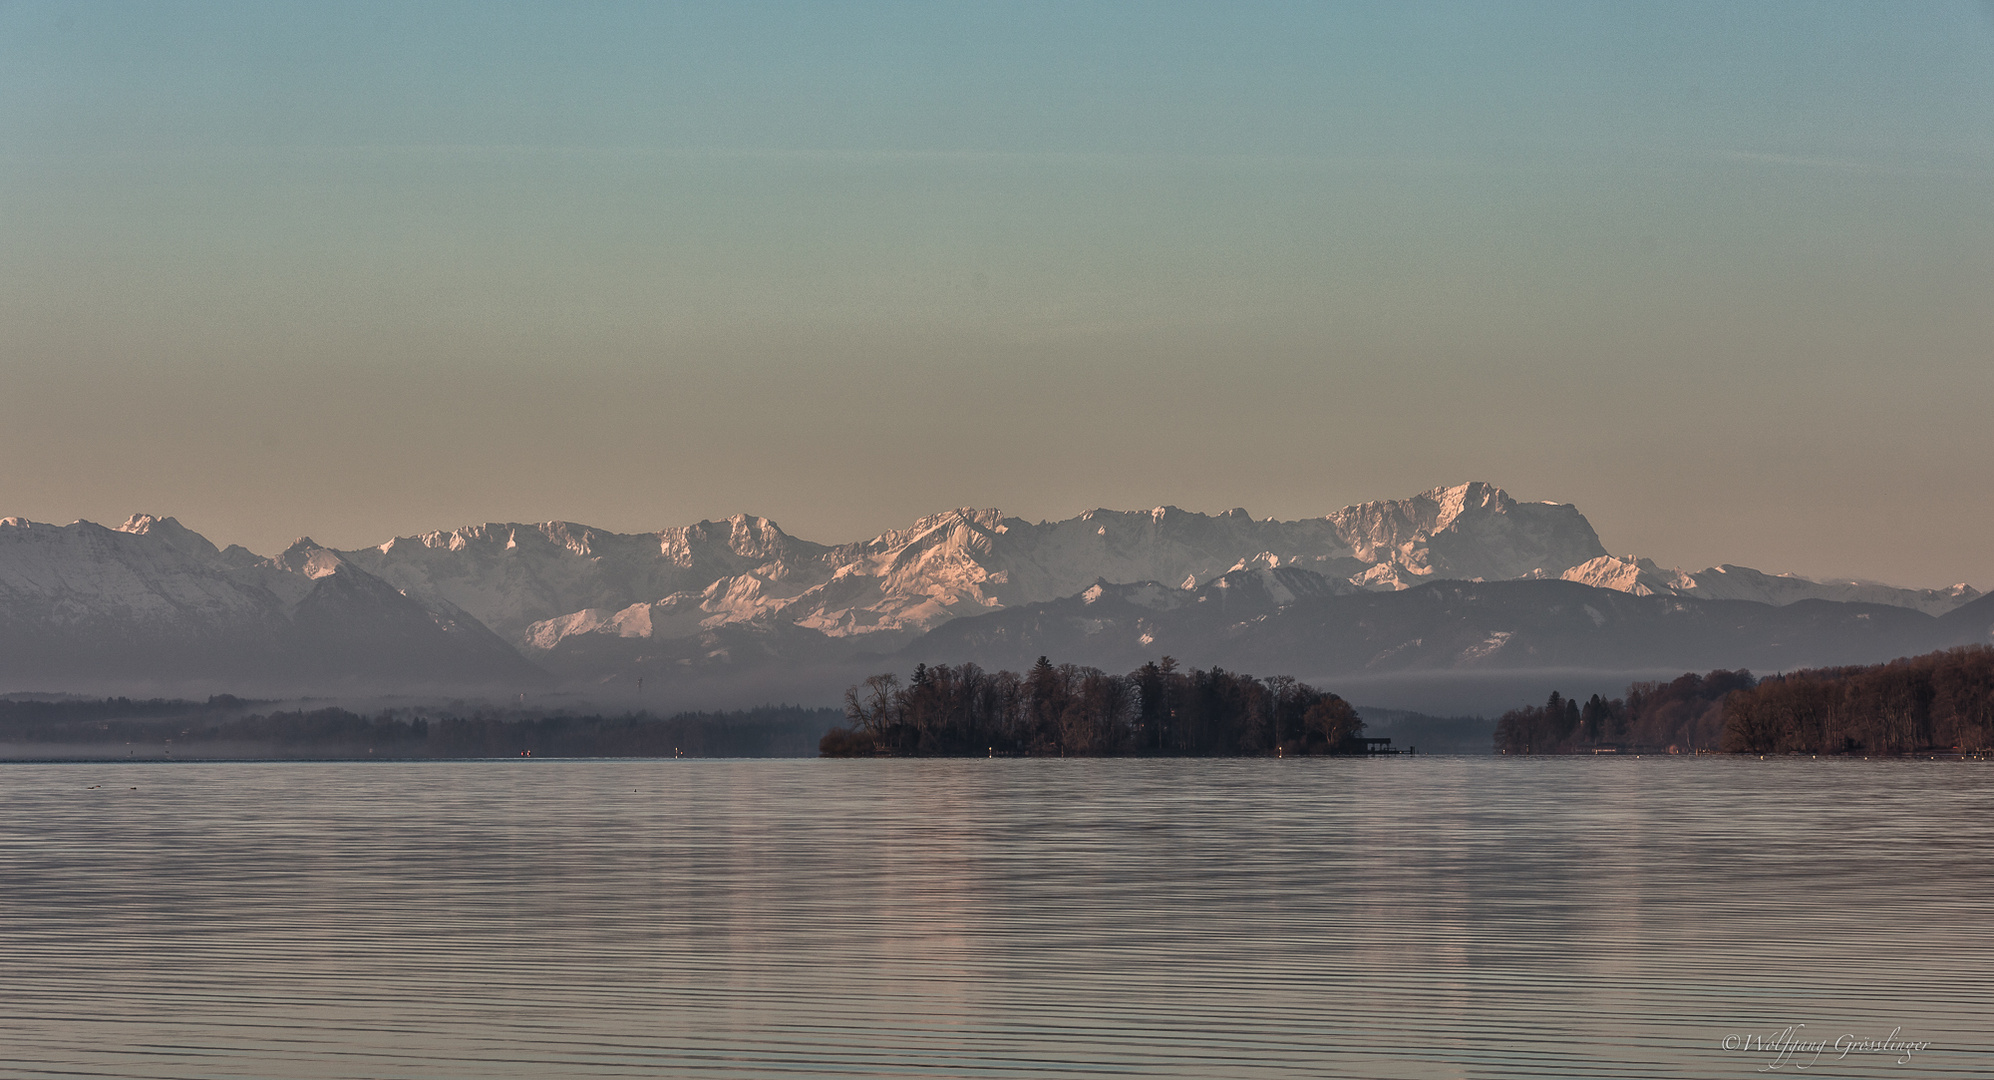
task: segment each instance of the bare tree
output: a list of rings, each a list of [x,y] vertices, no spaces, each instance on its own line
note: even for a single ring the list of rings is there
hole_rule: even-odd
[[[845,697],[847,719],[856,728],[877,737],[884,735],[887,729],[898,722],[898,693],[900,685],[896,675],[887,673],[869,676],[863,683],[864,691],[858,686],[848,688]]]

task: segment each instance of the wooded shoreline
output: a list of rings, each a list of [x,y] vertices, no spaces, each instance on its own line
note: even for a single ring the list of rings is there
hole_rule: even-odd
[[[1994,646],[1965,646],[1874,665],[1799,670],[1760,678],[1745,670],[1686,674],[1672,681],[1632,683],[1624,697],[1608,700],[1597,694],[1583,704],[1553,693],[1544,706],[1512,710],[1500,717],[1495,734],[1495,752],[1507,754],[1561,754],[1611,752],[1852,755],[1940,754],[1974,756],[1994,751]]]
[[[1345,699],[1289,677],[1260,678],[1218,669],[1181,669],[1167,657],[1122,676],[1043,660],[1025,673],[985,672],[973,665],[917,667],[908,682],[880,674],[849,690],[845,710],[776,706],[730,712],[618,713],[495,707],[466,702],[374,709],[216,697],[204,701],[0,697],[0,760],[432,760],[518,757],[1091,756],[1191,757],[1326,756],[1366,753],[1366,723]],[[1976,756],[1994,754],[1994,646],[1968,646],[1875,665],[1803,670],[1767,676],[1726,669],[1631,685],[1623,697],[1576,700],[1554,693],[1545,705],[1507,711],[1493,725],[1493,739],[1474,734],[1474,718],[1412,717],[1456,725],[1455,750],[1471,737],[1495,754],[1752,754]],[[1412,734],[1389,725],[1378,735]]]
[[[273,703],[218,697],[204,703],[164,700],[0,701],[0,757],[12,760],[446,760],[518,757],[800,757],[813,755],[823,732],[837,720],[836,710],[778,706],[732,712],[684,712],[661,716],[638,711],[616,715],[508,711],[476,706],[407,707],[363,713],[340,707],[272,709]]]
[[[985,672],[974,664],[919,666],[904,686],[894,674],[875,675],[846,692],[846,725],[827,734],[819,748],[825,756],[1299,756],[1365,753],[1364,722],[1344,699],[1285,675],[1261,679],[1216,668],[1180,670],[1169,656],[1121,676],[1041,658],[1028,673]],[[1964,646],[1875,665],[1802,670],[1761,678],[1745,670],[1722,670],[1630,685],[1623,698],[1594,695],[1583,703],[1553,691],[1545,705],[1509,710],[1494,725],[1493,754],[1642,754],[1983,755],[1994,751],[1994,646]]]

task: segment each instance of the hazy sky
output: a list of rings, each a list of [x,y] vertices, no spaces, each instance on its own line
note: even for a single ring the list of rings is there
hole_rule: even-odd
[[[303,532],[342,547],[485,520],[571,520],[635,531],[748,511],[823,542],[856,539],[956,505],[995,506],[1031,518],[1162,504],[1297,517],[1473,478],[1581,507],[1610,548],[1696,568],[1716,562],[1916,584],[1994,583],[1994,13],[1973,3],[1359,5],[1125,4],[492,5],[8,3],[0,7],[0,513],[57,521],[156,512],[267,554]]]

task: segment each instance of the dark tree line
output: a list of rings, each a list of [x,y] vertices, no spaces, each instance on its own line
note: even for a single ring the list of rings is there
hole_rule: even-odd
[[[1686,674],[1670,682],[1635,682],[1624,698],[1606,699],[1596,694],[1583,704],[1554,692],[1544,706],[1510,710],[1499,719],[1495,734],[1495,750],[1507,754],[1581,753],[1601,749],[1679,753],[1718,751],[1734,753],[1893,754],[1935,750],[1977,753],[1994,750],[1994,646],[1967,646],[1877,665],[1802,670],[1761,679],[1744,670]]]
[[[1668,682],[1650,681],[1631,684],[1625,697],[1608,699],[1597,693],[1583,703],[1554,691],[1544,706],[1509,710],[1497,722],[1494,749],[1502,754],[1549,754],[1587,752],[1605,748],[1678,753],[1717,750],[1723,735],[1724,700],[1734,692],[1752,687],[1757,682],[1748,670],[1719,670],[1703,675],[1689,673]]]
[[[1043,656],[1027,673],[988,672],[974,664],[918,666],[904,685],[895,674],[877,674],[846,691],[846,726],[828,733],[820,747],[826,756],[893,755],[954,756],[996,754],[1091,756],[1144,754],[1214,756],[1266,754],[1332,754],[1361,750],[1362,722],[1346,701],[1284,675],[1262,679],[1217,668],[1181,670],[1168,656],[1122,676],[1071,664],[1054,664]]]
[[[1931,750],[1977,753],[1994,750],[1994,646],[1967,646],[1872,666],[1804,670],[1770,678],[1725,700],[1724,749],[1744,753],[1846,753],[1891,754]]]
[[[720,757],[809,756],[836,719],[836,710],[774,706],[729,713],[582,715],[509,712],[490,709],[384,711],[369,715],[334,707],[219,716],[214,710],[242,706],[232,699],[217,699],[204,706],[180,702],[129,702],[113,699],[102,702],[0,702],[0,743],[12,755],[131,758],[424,759],[512,757]]]

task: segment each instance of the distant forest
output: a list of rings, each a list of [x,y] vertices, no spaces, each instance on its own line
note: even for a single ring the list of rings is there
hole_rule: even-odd
[[[1110,755],[1214,756],[1351,754],[1369,751],[1364,722],[1344,699],[1286,676],[1262,678],[1218,669],[1183,669],[1167,657],[1122,675],[1042,659],[1024,674],[984,671],[973,664],[918,666],[907,683],[884,673],[848,690],[844,710],[773,706],[741,711],[605,714],[504,708],[468,703],[358,711],[346,707],[214,697],[206,701],[0,697],[0,760],[433,759],[524,757],[666,757]],[[1994,646],[1967,646],[1878,665],[1803,670],[1767,677],[1730,669],[1630,685],[1623,697],[1580,700],[1553,693],[1544,705],[1510,710],[1494,723],[1493,750],[1500,754],[1651,753],[1827,754],[1994,753]],[[1387,733],[1488,740],[1488,721],[1381,712]]]
[[[1169,656],[1122,676],[1042,658],[1026,673],[988,672],[974,664],[918,666],[904,686],[894,674],[874,675],[846,692],[846,726],[829,732],[820,743],[824,756],[983,756],[991,754],[1054,756],[1170,755],[1190,756],[1314,755],[1364,752],[1363,723],[1345,700],[1283,675],[1261,679],[1216,668],[1181,670]]]
[[[1803,670],[1760,679],[1743,670],[1684,675],[1670,682],[1635,682],[1624,698],[1606,699],[1596,694],[1584,703],[1553,693],[1545,705],[1508,711],[1496,723],[1495,750],[1505,754],[1587,753],[1601,751],[1851,754],[1896,754],[1926,752],[1977,754],[1994,750],[1994,646],[1966,646],[1878,665]]]
[[[735,712],[684,712],[662,717],[642,712],[615,715],[551,713],[470,706],[356,712],[337,707],[270,709],[275,703],[216,697],[204,703],[168,700],[0,700],[0,759],[43,759],[441,759],[513,757],[766,757],[813,755],[824,732],[838,721],[837,710],[774,706]]]

